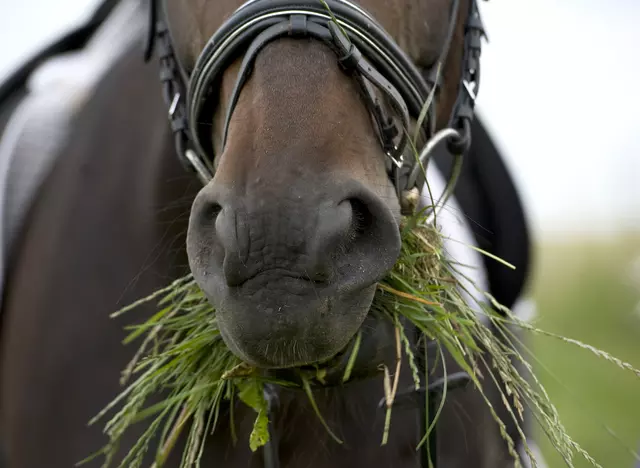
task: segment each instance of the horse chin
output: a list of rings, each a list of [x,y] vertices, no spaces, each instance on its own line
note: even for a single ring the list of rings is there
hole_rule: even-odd
[[[395,330],[394,324],[389,320],[382,319],[373,313],[368,313],[359,329],[359,340],[355,336],[337,353],[329,359],[315,363],[307,369],[318,374],[318,366],[322,371],[321,382],[327,386],[343,385],[343,379],[348,369],[350,381],[361,380],[380,375],[382,363],[390,367],[396,355]],[[290,369],[276,369],[268,371],[268,374],[280,380],[289,381],[298,381],[300,376]]]
[[[228,348],[239,358],[251,365],[265,369],[282,369],[303,366],[331,360],[348,346],[366,319],[375,291],[375,284],[345,292],[335,285],[321,286],[308,281],[289,277],[285,277],[257,280],[232,288],[208,278],[201,286],[216,309],[217,322],[223,339]]]

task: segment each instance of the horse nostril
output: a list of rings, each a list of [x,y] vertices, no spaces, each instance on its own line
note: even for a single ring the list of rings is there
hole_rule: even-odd
[[[201,229],[208,230],[215,229],[217,219],[223,209],[217,198],[206,190],[205,188],[196,198],[192,207],[191,216],[191,221]]]
[[[340,264],[345,257],[349,257],[356,245],[374,223],[374,217],[366,202],[358,197],[347,197],[337,204],[326,208],[320,211],[317,220],[318,224],[309,253],[311,261],[308,275],[311,280],[322,282],[330,281],[332,277],[336,272],[335,268]]]
[[[351,206],[352,214],[352,240],[354,240],[365,233],[373,224],[373,216],[365,202],[357,198],[349,198],[349,202]]]
[[[376,194],[355,183],[335,187],[329,192],[304,194],[294,203],[265,203],[265,194],[242,195],[220,185],[206,189],[197,196],[192,209],[187,247],[191,265],[216,277],[227,287],[239,287],[249,280],[265,272],[269,272],[263,281],[275,281],[275,277],[286,276],[308,280],[323,286],[336,285],[345,290],[371,284],[393,265],[399,249],[399,232],[393,214]]]
[[[221,205],[215,202],[206,205],[202,210],[201,214],[203,223],[214,226],[219,215],[223,209]]]

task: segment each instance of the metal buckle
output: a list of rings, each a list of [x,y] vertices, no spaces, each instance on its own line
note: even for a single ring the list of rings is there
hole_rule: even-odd
[[[403,167],[404,161],[404,156],[402,153],[398,159],[397,159],[393,157],[391,152],[387,151],[386,155],[394,164],[398,169]],[[394,147],[394,150],[397,151],[397,147]]]
[[[473,103],[475,103],[477,96],[476,91],[477,85],[474,79],[473,83],[469,80],[463,80],[462,83]]]

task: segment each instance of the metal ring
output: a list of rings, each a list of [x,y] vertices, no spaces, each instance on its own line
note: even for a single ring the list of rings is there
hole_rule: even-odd
[[[442,142],[451,138],[459,138],[460,134],[457,130],[450,128],[446,128],[437,132],[427,143],[423,149],[407,181],[407,185],[406,190],[409,190],[418,185],[417,181],[421,170],[424,169],[425,184],[426,182],[426,173],[428,164],[433,156],[435,148]],[[462,167],[463,157],[463,153],[453,154],[454,158],[451,175],[439,199],[434,203],[431,211],[426,219],[426,224],[432,224],[437,216],[453,193],[459,177]]]
[[[214,177],[211,171],[197,154],[196,152],[191,149],[187,149],[184,153],[186,157],[191,164],[195,170],[199,178],[203,185],[207,185],[209,181]]]
[[[409,190],[417,185],[417,180],[424,165],[424,174],[426,179],[426,172],[427,166],[433,154],[434,150],[444,139],[460,137],[460,133],[456,130],[452,128],[445,128],[434,134],[432,138],[430,138],[422,150],[415,165],[414,166],[407,180],[407,184],[406,189]]]

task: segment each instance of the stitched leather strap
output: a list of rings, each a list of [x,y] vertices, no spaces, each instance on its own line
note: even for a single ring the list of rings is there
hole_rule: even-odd
[[[345,71],[355,77],[360,86],[362,96],[377,125],[377,131],[383,148],[391,158],[399,160],[406,143],[406,134],[402,129],[409,126],[409,113],[407,107],[398,91],[366,60],[358,49],[337,27],[334,23],[330,23],[328,28],[313,20],[309,21],[305,15],[291,15],[288,19],[284,19],[263,31],[254,39],[245,54],[230,100],[226,115],[223,136],[223,147],[226,142],[230,121],[241,91],[250,76],[255,59],[264,46],[275,39],[285,36],[300,37],[310,37],[320,40],[331,48],[338,55],[338,61]],[[386,113],[370,83],[385,94],[400,120],[400,130]],[[396,141],[397,135],[401,138]]]
[[[372,116],[383,149],[388,155],[387,170],[399,197],[413,188],[422,189],[423,177],[411,177],[417,164],[413,148],[407,144],[408,116],[419,117],[432,88],[439,86],[438,66],[446,57],[453,38],[460,0],[452,0],[449,28],[439,61],[425,73],[419,70],[373,17],[357,5],[347,0],[326,0],[331,16],[319,0],[251,0],[235,11],[210,39],[197,60],[191,75],[187,75],[172,51],[170,35],[165,26],[156,0],[151,0],[150,18],[151,24],[147,56],[152,52],[154,41],[159,43],[166,103],[171,107],[170,117],[176,137],[176,150],[186,166],[196,168],[202,180],[208,180],[212,174],[213,155],[210,126],[198,123],[206,120],[202,114],[203,110],[216,105],[212,92],[229,63],[248,48],[244,68],[232,97],[232,107],[228,109],[223,141],[226,141],[226,129],[241,90],[251,71],[251,65],[262,46],[271,40],[286,35],[303,35],[316,37],[332,47],[345,71],[351,70],[360,87],[365,102]],[[477,6],[477,0],[470,0],[466,26],[462,75],[457,100],[450,118],[450,127],[460,132],[457,138],[450,137],[446,147],[452,155],[464,154],[470,145],[470,125],[479,84],[479,60],[481,40],[484,31]],[[420,130],[424,143],[435,133],[435,106],[431,105],[425,113]],[[288,23],[287,31],[277,28],[261,37],[262,32],[284,21]],[[332,20],[337,18],[339,29]],[[376,91],[382,92],[381,100]]]

